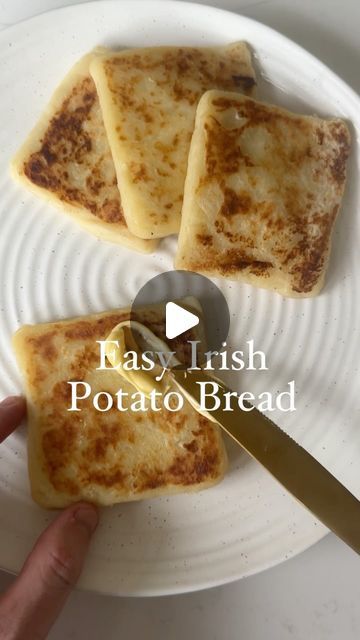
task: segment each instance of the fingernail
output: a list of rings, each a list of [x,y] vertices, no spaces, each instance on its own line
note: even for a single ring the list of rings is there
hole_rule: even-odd
[[[88,505],[83,505],[78,507],[74,513],[74,517],[76,521],[84,526],[88,531],[91,535],[94,532],[98,524],[99,518],[98,512],[96,508],[90,504]]]
[[[14,406],[12,405],[20,404],[25,399],[21,396],[17,396],[15,395],[13,396],[9,396],[5,398],[5,399],[1,401],[0,406],[7,407]]]

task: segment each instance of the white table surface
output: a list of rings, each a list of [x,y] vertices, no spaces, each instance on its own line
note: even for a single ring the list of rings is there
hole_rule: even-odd
[[[203,640],[357,640],[360,636],[360,559],[332,535],[328,535],[325,539],[301,555],[259,575],[222,587],[192,594],[162,598],[138,599],[105,597],[81,592],[74,593],[50,635],[50,640],[96,640],[106,637],[106,640],[136,640],[144,637],[148,640],[176,640],[186,638]],[[199,3],[216,5],[256,19],[278,30],[302,45],[327,64],[360,93],[360,4],[359,0],[206,0]],[[76,3],[76,0],[0,0],[0,27],[5,27],[33,15],[55,8]],[[0,573],[0,591],[12,582],[10,576]]]

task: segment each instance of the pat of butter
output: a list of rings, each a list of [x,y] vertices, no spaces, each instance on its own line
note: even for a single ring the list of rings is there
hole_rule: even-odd
[[[147,372],[140,369],[134,370],[129,370],[124,367],[127,361],[126,354],[130,351],[136,352],[141,360],[141,352],[139,347],[133,337],[131,331],[133,328],[141,337],[142,341],[146,344],[146,348],[156,352],[169,353],[169,349],[165,342],[160,339],[150,330],[140,323],[128,320],[116,325],[107,338],[105,350],[106,356],[113,368],[139,391],[149,398],[152,391],[156,391],[165,394],[171,385],[168,376],[161,377],[161,381],[156,379],[158,372],[162,370],[161,366],[154,363],[154,368]],[[173,377],[171,382],[174,382],[184,396],[197,412],[213,422],[217,422],[209,412],[202,410],[198,403],[193,399]],[[174,357],[173,358],[173,366],[181,363]]]
[[[108,360],[115,370],[138,390],[143,393],[146,397],[150,397],[150,393],[154,390],[161,393],[165,393],[168,385],[163,376],[161,381],[157,380],[158,373],[162,371],[162,367],[154,363],[154,368],[149,371],[145,371],[140,369],[133,369],[129,370],[126,365],[127,360],[126,355],[129,351],[136,352],[141,362],[141,353],[139,347],[131,334],[131,329],[135,330],[141,337],[143,341],[147,344],[148,348],[154,352],[169,352],[168,346],[152,332],[146,327],[140,323],[128,320],[120,323],[112,330],[106,340],[105,352]]]

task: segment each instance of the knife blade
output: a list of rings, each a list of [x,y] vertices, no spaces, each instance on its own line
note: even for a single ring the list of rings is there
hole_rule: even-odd
[[[218,389],[216,394],[220,401],[220,407],[211,411],[211,415],[226,433],[231,437],[269,472],[289,492],[326,526],[358,553],[360,553],[360,501],[310,454],[272,421],[249,403],[243,402],[244,406],[252,411],[244,411],[233,401],[232,411],[224,411],[225,403],[225,393],[232,391],[219,380],[202,370],[187,370],[182,367],[176,367],[171,370],[171,376],[180,390],[199,405],[202,382],[218,383]]]

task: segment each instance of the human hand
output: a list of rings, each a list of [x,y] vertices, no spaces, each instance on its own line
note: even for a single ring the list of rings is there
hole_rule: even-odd
[[[80,575],[92,535],[98,525],[98,512],[94,506],[86,503],[78,503],[61,512],[39,538],[24,565],[19,575],[7,592],[0,596],[0,640],[44,640],[64,605],[66,600]],[[0,405],[0,443],[20,424],[26,412],[26,404],[24,398],[16,396],[5,399]]]

